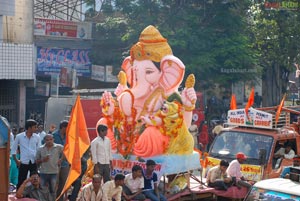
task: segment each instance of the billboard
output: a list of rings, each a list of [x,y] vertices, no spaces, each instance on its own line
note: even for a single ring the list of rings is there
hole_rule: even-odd
[[[79,22],[60,20],[56,20],[39,18],[35,18],[34,21],[34,35],[38,36],[42,36],[63,37],[76,38],[87,39],[91,39],[91,33],[92,27],[91,23],[83,22]]]
[[[107,65],[106,68],[106,74],[105,72],[106,78],[106,82],[118,82],[118,80],[117,76],[113,75],[113,66]]]
[[[76,49],[62,48],[64,49],[56,48],[49,48],[37,47],[37,75],[55,75],[60,74],[61,68],[65,68],[72,69],[76,70],[77,76],[81,76],[90,77],[91,75],[91,67],[92,65],[89,59],[89,55],[90,49]]]
[[[104,82],[118,82],[118,80],[117,76],[113,75],[113,66],[107,65],[108,66],[92,65],[92,74],[91,79],[92,79]]]
[[[92,74],[91,79],[101,81],[105,81],[105,68],[104,66],[96,65],[92,65]]]
[[[35,96],[36,95],[45,96],[49,96],[50,87],[49,83],[40,81],[37,81],[36,84],[34,91]]]
[[[64,67],[61,68],[60,77],[59,75],[60,79],[60,83],[59,81],[60,86],[65,87],[75,88],[76,84],[76,79],[77,75],[76,74],[76,70]]]

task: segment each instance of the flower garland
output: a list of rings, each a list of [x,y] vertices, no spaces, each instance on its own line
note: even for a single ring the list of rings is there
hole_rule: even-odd
[[[114,124],[119,133],[119,138],[116,139],[117,143],[117,150],[123,157],[127,158],[133,151],[134,145],[138,138],[138,136],[135,131],[136,121],[135,123],[136,114],[137,114],[136,110],[133,106],[134,102],[132,103],[131,112],[131,116],[129,117],[125,115],[119,110],[115,117],[115,118],[119,120]],[[127,92],[131,95],[132,100],[134,101],[134,96],[130,90],[124,90]]]
[[[163,113],[158,113],[158,115],[162,120],[162,124],[159,128],[159,129],[162,134],[162,135],[170,137],[172,139],[176,138],[178,135],[183,125],[183,117],[182,106],[179,102],[175,101],[174,101],[178,106],[178,116],[175,120],[171,120],[171,122],[169,122],[165,119],[168,117],[162,114]],[[168,143],[164,143],[163,145],[164,153],[168,150],[169,145]],[[176,126],[172,128],[172,125],[169,124],[171,123]]]
[[[103,113],[103,117],[107,119],[107,125],[109,129],[114,130],[114,136],[116,140],[117,144],[117,151],[122,155],[127,158],[133,151],[133,147],[136,141],[137,141],[138,135],[136,135],[134,131],[135,127],[135,123],[136,124],[134,120],[136,116],[136,112],[135,108],[131,107],[131,117],[129,117],[125,116],[123,112],[120,109],[117,103],[118,102],[113,99],[112,101],[114,105],[114,110],[113,114],[108,114],[109,108],[111,105],[108,103],[106,104],[103,99],[99,102],[102,108]],[[129,90],[124,90],[127,91],[132,96],[132,100],[134,100],[134,96],[133,95]]]
[[[204,153],[198,149],[195,149],[193,150],[199,153],[199,158],[201,166],[205,169],[205,167],[206,169],[209,161],[208,160],[209,155],[208,152],[204,152]]]

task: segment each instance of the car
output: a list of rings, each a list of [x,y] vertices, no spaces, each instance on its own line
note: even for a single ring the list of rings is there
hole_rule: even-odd
[[[299,201],[300,199],[300,183],[292,180],[291,179],[281,178],[271,178],[273,179],[269,179],[258,181],[260,182],[255,183],[251,190],[248,194],[244,200],[245,201],[254,201],[275,200],[280,200]]]

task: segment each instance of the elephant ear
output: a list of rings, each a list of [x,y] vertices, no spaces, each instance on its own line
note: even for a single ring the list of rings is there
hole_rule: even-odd
[[[132,65],[132,61],[130,56],[129,56],[125,58],[122,64],[121,68],[125,71],[127,79],[128,85],[129,83],[130,87],[132,87],[133,75]]]
[[[177,90],[183,79],[185,71],[185,67],[181,60],[176,57],[172,55],[167,55],[162,59],[160,68],[161,68],[162,73],[162,77],[160,79],[160,84],[164,89],[167,94],[172,92],[177,91]]]

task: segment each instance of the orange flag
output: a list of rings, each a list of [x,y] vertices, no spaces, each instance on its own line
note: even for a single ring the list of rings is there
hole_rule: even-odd
[[[286,97],[286,93],[285,93],[281,101],[279,106],[278,107],[275,118],[275,122],[276,126],[279,119],[282,108],[284,106],[284,102]]]
[[[230,110],[233,110],[237,109],[236,98],[235,94],[232,94],[230,105]]]
[[[248,101],[248,102],[245,107],[245,111],[247,116],[248,116],[248,110],[254,103],[254,88],[252,88],[252,89],[249,96]]]
[[[90,141],[86,125],[86,123],[79,95],[78,95],[74,106],[72,110],[70,118],[66,132],[67,136],[66,137],[66,142],[64,148],[64,154],[66,158],[70,164],[70,169],[69,174],[64,187],[61,194],[57,199],[64,194],[76,179],[80,176],[81,172],[81,158],[86,151],[90,145]]]

